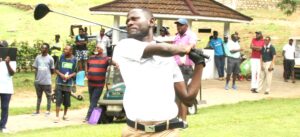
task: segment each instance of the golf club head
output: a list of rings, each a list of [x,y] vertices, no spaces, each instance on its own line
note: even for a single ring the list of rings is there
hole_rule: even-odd
[[[34,12],[34,18],[35,20],[39,20],[45,16],[50,12],[52,11],[48,8],[48,6],[44,4],[39,4],[35,7]]]

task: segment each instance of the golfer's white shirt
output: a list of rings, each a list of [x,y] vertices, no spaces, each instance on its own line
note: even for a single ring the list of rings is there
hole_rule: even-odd
[[[172,57],[164,57],[154,56],[150,58],[142,58],[143,53],[145,48],[149,43],[138,41],[134,39],[122,39],[117,45],[114,50],[113,59],[115,61],[119,64],[120,70],[126,86],[126,89],[123,102],[127,117],[131,120],[144,121],[157,121],[168,120],[176,117],[178,112],[177,106],[175,102],[175,97],[174,82],[183,81],[183,77],[180,70],[178,66]]]
[[[284,55],[286,59],[292,60],[296,59],[294,58],[295,50],[295,45],[292,45],[292,46],[288,44],[287,44],[283,47],[283,51],[285,51],[285,54]]]

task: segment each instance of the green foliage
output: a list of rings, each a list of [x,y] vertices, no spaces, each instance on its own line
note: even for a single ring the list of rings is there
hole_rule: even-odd
[[[288,16],[292,14],[296,11],[297,7],[297,1],[299,4],[299,1],[297,0],[283,0],[277,4],[277,7],[280,8],[281,12],[282,11]]]
[[[40,52],[40,50],[39,50],[41,46],[44,42],[41,40],[35,40],[33,46],[30,46],[28,42],[29,41],[21,41],[19,42],[15,41],[9,46],[12,47],[16,47],[18,49],[17,56],[17,72],[23,71],[27,72],[28,71],[33,71],[33,69],[32,65],[35,58]]]
[[[92,55],[96,47],[96,41],[90,41],[89,43],[88,41],[87,48],[88,46],[89,55]]]

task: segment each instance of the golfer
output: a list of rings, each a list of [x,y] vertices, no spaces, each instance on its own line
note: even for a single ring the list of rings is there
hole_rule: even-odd
[[[126,23],[127,24],[128,38],[120,41],[115,48],[113,56],[113,60],[119,64],[120,71],[126,85],[126,89],[123,101],[127,119],[127,125],[123,130],[122,137],[139,137],[160,136],[175,137],[179,136],[179,132],[178,128],[183,128],[183,123],[176,118],[178,113],[178,108],[175,101],[175,95],[176,93],[181,101],[189,107],[193,104],[199,90],[201,82],[202,72],[204,65],[204,61],[203,57],[199,62],[195,62],[195,68],[193,74],[191,83],[187,86],[184,81],[181,71],[173,58],[174,55],[180,55],[182,56],[189,53],[193,45],[176,46],[164,43],[156,43],[153,38],[153,28],[155,25],[155,20],[151,12],[146,9],[133,9],[128,12]]]

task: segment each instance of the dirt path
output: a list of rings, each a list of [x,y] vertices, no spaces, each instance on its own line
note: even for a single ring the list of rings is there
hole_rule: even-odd
[[[272,84],[271,91],[269,95],[265,95],[262,93],[254,94],[250,92],[250,81],[245,81],[237,82],[238,87],[238,91],[230,90],[224,90],[225,81],[213,80],[207,80],[203,81],[202,100],[206,100],[206,104],[199,105],[199,107],[204,107],[221,104],[225,104],[236,103],[241,101],[250,100],[257,100],[265,98],[283,98],[300,97],[300,80],[297,80],[296,84],[289,83],[283,82],[282,77],[282,66],[276,66],[273,78]],[[59,123],[53,123],[54,115],[54,110],[48,118],[43,114],[36,116],[26,115],[10,116],[9,118],[7,127],[13,132],[17,132],[26,130],[39,129],[51,127],[61,127],[71,125],[77,125],[84,124],[82,121],[87,110],[87,108],[83,109],[70,111],[69,115],[70,121],[62,121]],[[13,99],[11,103],[11,110],[15,106],[22,106],[18,100],[22,100],[25,101],[25,99],[18,96]],[[34,96],[32,97],[27,96],[26,98],[27,102],[32,102],[26,105],[35,106],[35,100]]]

